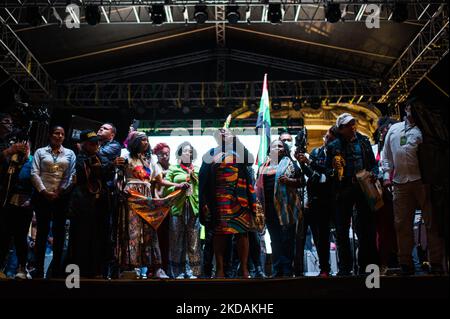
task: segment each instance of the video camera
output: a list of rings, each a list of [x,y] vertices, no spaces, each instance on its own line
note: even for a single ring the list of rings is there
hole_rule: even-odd
[[[302,127],[298,132],[296,136],[295,143],[296,149],[295,153],[297,154],[301,153],[305,154],[307,152],[308,136],[306,127]]]
[[[34,106],[27,103],[20,102],[16,102],[12,112],[9,112],[14,120],[14,124],[15,128],[11,135],[14,138],[15,142],[24,141],[28,141],[30,132],[33,123],[39,123],[48,124],[50,119],[50,115],[46,106]]]

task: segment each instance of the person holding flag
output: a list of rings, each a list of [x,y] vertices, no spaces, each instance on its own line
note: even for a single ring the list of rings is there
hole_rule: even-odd
[[[254,182],[252,166],[254,158],[225,124],[224,128],[218,130],[215,135],[218,147],[212,149],[203,156],[203,162],[199,172],[200,216],[200,221],[211,235],[213,249],[216,261],[216,278],[225,278],[224,260],[226,253],[228,240],[231,236],[235,236],[237,240],[237,249],[240,262],[240,270],[243,278],[249,278],[248,268],[249,242],[248,234],[252,227],[253,218],[256,214],[256,198],[253,186]]]

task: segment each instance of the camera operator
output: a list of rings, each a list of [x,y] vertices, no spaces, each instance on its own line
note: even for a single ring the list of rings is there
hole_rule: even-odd
[[[329,263],[330,253],[330,223],[334,218],[335,207],[332,198],[333,191],[331,177],[326,175],[327,170],[325,165],[326,161],[326,146],[335,139],[337,134],[335,125],[327,131],[323,138],[324,144],[320,147],[313,149],[310,154],[309,159],[304,153],[296,152],[295,157],[301,164],[303,171],[308,178],[307,184],[308,202],[311,220],[311,228],[315,228],[313,232],[316,242],[317,249],[319,257],[320,269],[319,277],[329,277],[331,268]]]
[[[107,181],[109,181],[113,172],[112,167],[112,163],[106,158],[99,155],[99,138],[95,132],[91,130],[85,130],[80,133],[81,150],[76,159],[76,182],[70,199],[69,210],[71,219],[70,242],[69,246],[71,259],[72,263],[79,265],[82,277],[95,277],[103,274],[107,260],[105,248],[109,239],[107,236],[108,232],[109,221],[107,200],[108,196]]]
[[[4,172],[4,168],[8,166],[9,161],[14,154],[26,154],[27,150],[27,145],[23,143],[15,143],[11,145],[11,141],[14,136],[12,136],[14,125],[13,119],[9,114],[5,113],[0,113],[0,162],[1,164],[0,171],[2,175]]]
[[[4,113],[0,113],[0,257],[0,279],[7,278],[3,272],[3,260],[1,257],[5,256],[8,250],[8,231],[6,224],[6,215],[5,204],[8,200],[8,194],[11,183],[7,184],[11,177],[10,165],[14,165],[16,166],[20,165],[22,161],[21,157],[25,160],[27,159],[26,155],[29,150],[28,145],[24,143],[17,143],[11,144],[11,142],[14,138],[13,133],[14,123],[10,114]],[[14,171],[18,174],[18,169]]]

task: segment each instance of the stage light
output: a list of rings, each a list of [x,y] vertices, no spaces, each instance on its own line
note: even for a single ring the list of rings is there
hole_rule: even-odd
[[[396,3],[394,6],[392,16],[393,21],[400,23],[405,22],[408,18],[408,10],[407,3]]]
[[[325,6],[325,15],[327,22],[334,23],[339,22],[342,16],[342,13],[340,9],[340,4],[338,3],[327,3]]]
[[[101,15],[99,9],[100,8],[96,5],[87,5],[85,8],[85,19],[88,24],[93,26],[99,23],[101,19]]]
[[[300,111],[301,107],[302,107],[300,99],[294,99],[292,102],[292,108],[296,111]]]
[[[277,111],[281,110],[282,106],[281,104],[281,100],[277,98],[273,98],[275,99],[272,99],[272,109],[273,111]]]
[[[226,9],[226,17],[229,23],[232,24],[237,24],[240,19],[240,15],[237,4],[236,6],[227,6]]]
[[[39,11],[39,7],[37,6],[26,7],[26,22],[33,26],[37,26],[41,23],[42,19],[40,14]]]
[[[271,3],[270,5],[269,3],[268,14],[268,20],[269,20],[271,24],[280,24],[281,22],[282,17],[281,4],[277,3]]]
[[[165,22],[166,18],[164,7],[164,5],[160,4],[156,4],[151,6],[151,19],[153,24],[157,25],[161,25]]]
[[[140,115],[142,115],[146,113],[146,108],[143,106],[138,106],[136,109],[136,113]]]
[[[207,114],[211,114],[214,113],[214,109],[213,105],[209,104],[211,103],[207,103],[204,105],[204,109]]]
[[[197,23],[201,24],[206,22],[208,19],[207,6],[205,5],[200,4],[195,6],[194,17]]]
[[[248,107],[251,112],[257,112],[258,110],[258,106],[257,101],[252,99],[248,101]]]
[[[322,104],[322,99],[318,97],[314,97],[316,98],[311,98],[310,101],[310,107],[313,109],[317,110],[321,108]]]
[[[185,105],[185,106],[182,107],[182,113],[185,114],[185,115],[190,113],[190,109],[189,107]]]

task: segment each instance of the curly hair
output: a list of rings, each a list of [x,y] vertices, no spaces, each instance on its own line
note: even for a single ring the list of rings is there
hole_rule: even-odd
[[[153,153],[156,154],[161,153],[164,148],[168,148],[170,151],[170,148],[168,144],[164,143],[158,143],[153,149]]]

